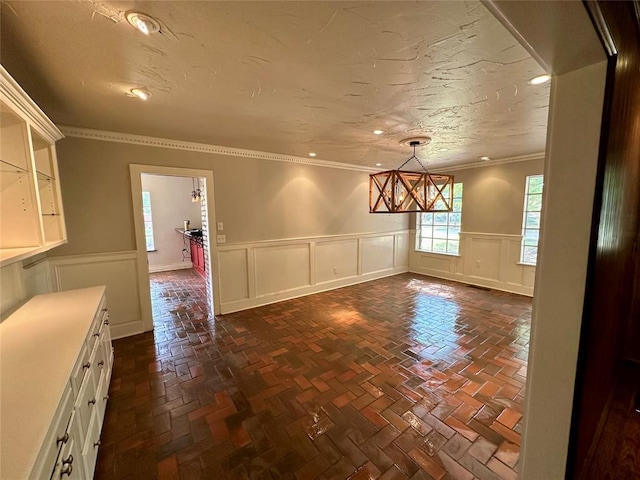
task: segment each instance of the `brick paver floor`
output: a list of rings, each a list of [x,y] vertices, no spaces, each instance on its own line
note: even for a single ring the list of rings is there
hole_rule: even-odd
[[[209,319],[206,314],[204,283],[192,270],[151,275],[155,331],[115,341],[115,361],[96,474],[99,479],[343,479],[510,479],[517,478],[532,299],[413,274],[396,276]]]

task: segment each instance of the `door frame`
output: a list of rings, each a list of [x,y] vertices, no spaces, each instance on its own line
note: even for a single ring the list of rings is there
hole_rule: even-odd
[[[208,251],[207,253],[208,263],[206,267],[208,275],[208,284],[213,291],[212,295],[208,295],[209,307],[214,316],[220,312],[220,292],[218,264],[218,252],[215,240],[215,228],[214,180],[213,171],[178,167],[170,167],[154,165],[129,164],[133,207],[133,211],[137,258],[138,289],[140,298],[143,331],[152,331],[154,327],[152,313],[150,289],[150,280],[144,230],[144,222],[142,206],[142,188],[141,175],[145,174],[197,178],[205,178],[205,195],[207,218]]]

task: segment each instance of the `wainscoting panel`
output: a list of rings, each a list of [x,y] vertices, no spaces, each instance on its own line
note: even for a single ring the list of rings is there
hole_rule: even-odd
[[[472,276],[489,280],[499,281],[502,240],[498,237],[482,237],[466,235],[460,235],[464,244],[465,253],[463,257],[464,263],[464,274],[468,276]]]
[[[409,242],[410,240],[409,231],[397,234],[394,236],[395,240],[395,250],[394,267],[400,267],[409,268]]]
[[[460,251],[458,256],[438,254],[429,252],[420,252],[410,248],[409,259],[409,270],[413,272],[491,288],[525,295],[532,296],[533,292],[535,272],[535,266],[521,264],[519,260],[521,235],[504,235],[483,233],[461,232],[460,237]],[[415,242],[415,231],[410,231],[410,241]]]
[[[25,284],[22,273],[22,268],[20,262],[4,266],[0,270],[0,312],[7,315],[23,302],[27,298]]]
[[[357,239],[349,239],[338,241],[322,241],[316,242],[315,253],[316,277],[316,284],[321,284],[327,282],[345,278],[357,276],[358,270],[358,243]]]
[[[0,320],[4,318],[20,306],[28,299],[36,295],[49,293],[53,290],[47,258],[42,253],[42,255],[11,264],[0,269]]]
[[[369,237],[362,239],[362,273],[365,274],[378,272],[394,268],[394,235],[385,235],[387,236]]]
[[[220,276],[226,281],[220,282],[221,288],[220,296],[222,303],[231,302],[243,299],[248,299],[250,296],[249,289],[248,266],[248,250],[245,248],[232,250],[224,250],[219,252],[219,264]]]
[[[294,243],[296,244],[256,247],[255,252],[256,291],[258,297],[282,292],[310,285],[310,248],[309,243]],[[223,285],[226,279],[222,278]]]
[[[458,257],[449,255],[442,255],[423,252],[412,252],[416,254],[412,258],[411,266],[417,268],[425,270],[434,271],[452,274],[456,274],[456,268]]]
[[[272,240],[251,243],[218,245],[218,251],[220,270],[221,314],[228,313],[375,279],[408,271],[409,231],[326,236],[295,239]]]
[[[66,256],[62,257],[50,257],[49,262],[54,291],[62,291],[101,285],[106,285],[106,290],[110,319],[111,334],[114,338],[118,338],[144,332],[141,316],[141,305],[138,284],[137,251],[126,252],[106,253]]]

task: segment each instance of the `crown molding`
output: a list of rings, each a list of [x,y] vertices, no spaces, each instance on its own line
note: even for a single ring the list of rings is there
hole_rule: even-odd
[[[67,137],[71,137],[155,147],[199,152],[206,153],[276,161],[316,166],[374,173],[380,169],[359,165],[266,152],[185,141],[99,130],[66,126],[60,126],[60,130]],[[544,152],[539,153],[509,157],[487,161],[477,162],[452,166],[437,167],[430,171],[434,173],[441,173],[474,168],[490,167],[495,165],[543,159]]]
[[[225,155],[276,161],[332,168],[360,171],[373,172],[378,171],[373,168],[351,164],[272,153],[200,143],[190,142],[146,136],[74,127],[61,126],[61,130],[65,136],[70,137],[139,145],[162,148],[182,150],[213,154]]]
[[[545,158],[545,152],[541,152],[537,153],[508,157],[497,159],[493,159],[486,161],[477,161],[473,163],[459,164],[460,165],[438,167],[431,170],[434,173],[441,173],[477,168],[482,168],[491,167],[497,165],[522,162],[534,160],[540,160]]]
[[[49,142],[54,143],[64,137],[63,134],[11,76],[1,64],[0,66],[0,92],[18,111],[17,113],[30,124],[36,128],[40,134],[44,135]]]

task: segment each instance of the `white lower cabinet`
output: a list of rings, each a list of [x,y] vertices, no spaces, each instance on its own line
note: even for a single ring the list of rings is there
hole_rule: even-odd
[[[8,341],[11,347],[0,350],[2,421],[0,433],[0,478],[4,480],[45,479],[53,480],[93,478],[100,441],[100,435],[106,408],[113,361],[113,355],[104,287],[93,288],[43,295],[35,297],[0,324],[3,346]],[[54,311],[38,325],[43,337],[20,331],[33,326],[34,315]],[[25,353],[38,354],[38,341],[42,341],[42,360],[24,366]],[[21,398],[19,389],[25,385],[39,385],[43,386],[24,389]],[[59,365],[54,362],[43,366],[42,361],[57,358]],[[12,408],[13,415],[5,415],[6,407]],[[31,409],[38,411],[39,415],[29,416]],[[30,418],[28,424],[23,423],[24,418]],[[23,350],[18,344],[25,341]]]

